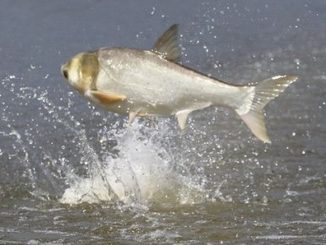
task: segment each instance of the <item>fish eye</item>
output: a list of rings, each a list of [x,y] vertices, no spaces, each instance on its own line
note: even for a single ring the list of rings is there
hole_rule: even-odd
[[[63,71],[63,76],[68,80],[69,79],[68,72],[65,68]]]

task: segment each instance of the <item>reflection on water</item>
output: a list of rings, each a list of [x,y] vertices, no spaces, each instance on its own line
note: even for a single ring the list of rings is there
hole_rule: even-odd
[[[220,243],[228,244],[243,243],[323,244],[325,240],[325,158],[325,115],[326,99],[324,63],[326,63],[325,34],[323,22],[326,13],[324,3],[319,1],[311,2],[300,0],[301,6],[285,1],[284,6],[271,4],[267,1],[250,1],[246,3],[210,2],[193,2],[193,8],[148,2],[145,13],[139,3],[129,2],[132,12],[118,2],[78,2],[69,12],[65,3],[58,1],[36,6],[33,2],[16,8],[13,1],[3,1],[0,5],[1,26],[7,35],[0,35],[0,107],[0,244],[37,244],[50,243],[65,244],[82,242],[91,243],[179,243],[183,244]],[[118,44],[143,47],[151,42],[171,22],[180,22],[185,64],[224,79],[242,83],[259,80],[278,74],[296,74],[301,79],[266,108],[268,128],[273,144],[264,145],[254,139],[237,116],[227,109],[213,108],[193,113],[190,118],[190,126],[183,132],[179,131],[174,118],[156,118],[140,119],[128,127],[125,118],[102,110],[88,103],[65,84],[59,73],[60,64],[75,52],[100,46]],[[153,20],[151,28],[136,20],[140,17]],[[108,25],[107,33],[98,26]],[[49,33],[49,27],[54,27],[57,33]],[[35,23],[27,28],[22,22]],[[130,28],[130,19],[136,23]]]

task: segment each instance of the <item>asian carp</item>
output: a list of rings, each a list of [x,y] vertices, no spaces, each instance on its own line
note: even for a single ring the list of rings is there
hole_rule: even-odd
[[[297,76],[282,75],[274,76],[259,83],[255,86],[243,86],[233,85],[202,74],[177,63],[181,55],[181,51],[178,45],[178,25],[172,25],[156,42],[152,50],[142,50],[126,48],[101,48],[95,51],[79,53],[61,67],[61,73],[73,87],[90,100],[102,106],[110,111],[122,114],[129,114],[129,123],[136,117],[149,115],[166,116],[175,115],[181,129],[185,128],[188,115],[193,111],[213,106],[224,106],[234,109],[256,137],[266,143],[270,143],[265,126],[263,109],[267,103],[276,97],[292,83],[297,80]]]

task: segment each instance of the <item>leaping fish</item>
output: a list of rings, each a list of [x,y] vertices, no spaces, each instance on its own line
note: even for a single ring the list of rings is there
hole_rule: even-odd
[[[185,129],[188,116],[193,111],[213,106],[224,106],[234,109],[256,137],[267,144],[271,142],[266,130],[263,109],[267,103],[276,97],[292,83],[297,80],[297,76],[278,75],[262,81],[255,86],[247,85],[243,86],[233,85],[197,72],[178,63],[181,53],[178,43],[178,25],[172,25],[156,42],[152,50],[143,50],[127,48],[101,48],[95,51],[83,52],[76,55],[65,64],[61,66],[61,73],[69,83],[83,95],[93,102],[102,106],[110,111],[122,114],[129,114],[129,123],[133,121],[136,116],[145,116],[149,115],[160,116],[166,116],[175,115],[181,129]]]

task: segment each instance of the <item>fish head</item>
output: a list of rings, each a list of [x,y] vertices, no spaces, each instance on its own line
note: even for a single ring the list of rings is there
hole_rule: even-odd
[[[98,73],[99,69],[99,65],[97,52],[83,52],[76,55],[72,58],[66,63],[61,66],[61,73],[68,82],[71,85],[80,92],[84,94],[88,90],[96,89],[96,80]]]

